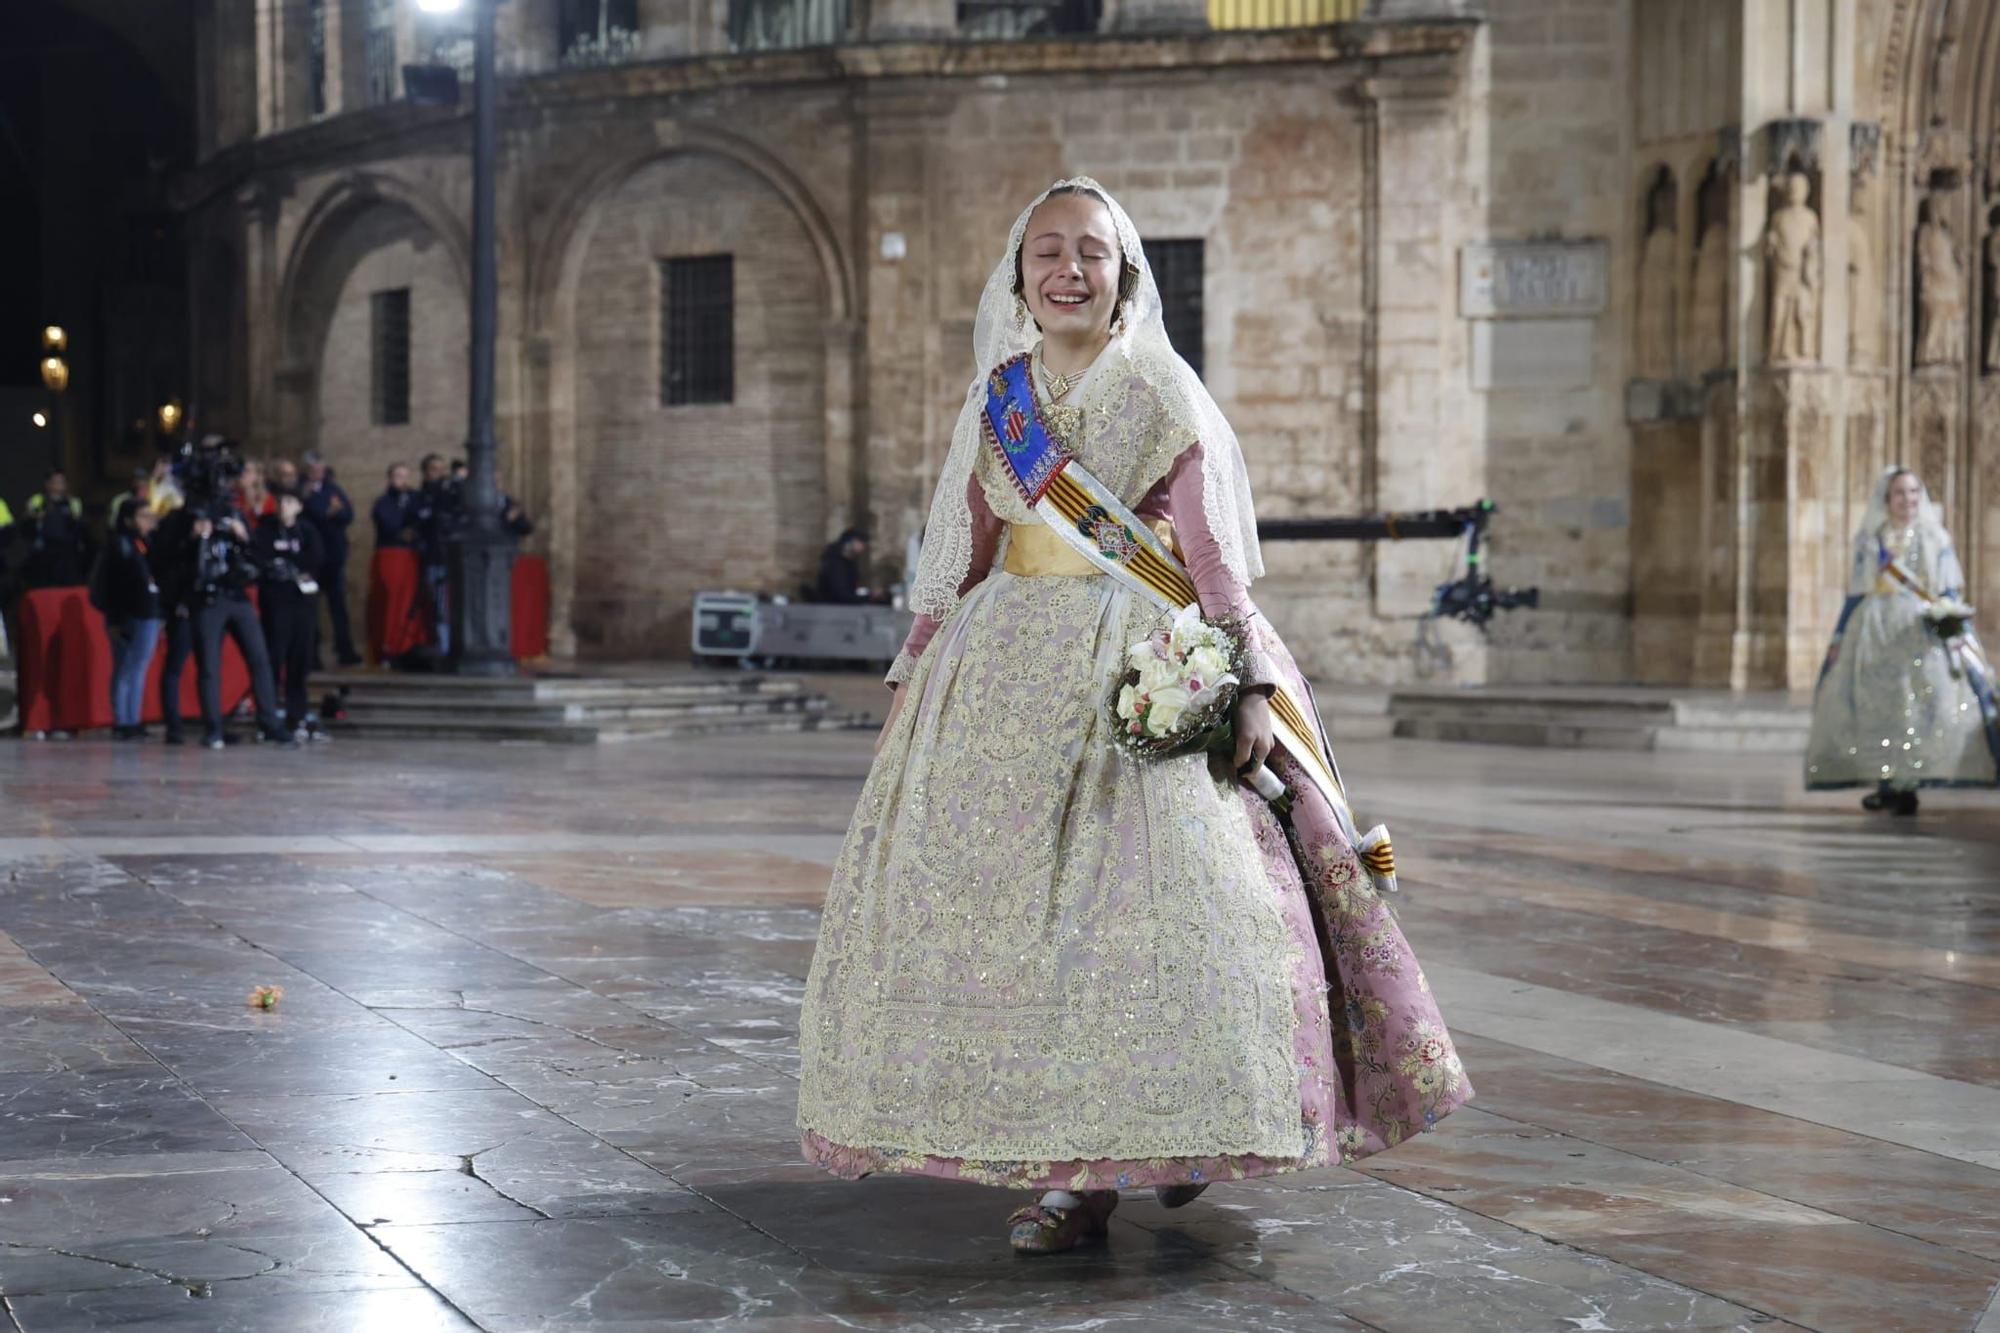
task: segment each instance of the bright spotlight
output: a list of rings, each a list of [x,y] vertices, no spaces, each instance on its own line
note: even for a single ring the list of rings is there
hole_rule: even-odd
[[[39,411],[35,411],[32,415],[31,419],[35,427],[40,428],[44,428],[48,425],[48,420],[45,414]]]
[[[455,12],[461,8],[463,0],[418,0],[418,8],[423,12],[435,14],[446,14]]]

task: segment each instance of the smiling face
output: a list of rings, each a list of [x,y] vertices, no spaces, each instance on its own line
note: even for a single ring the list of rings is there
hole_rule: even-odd
[[[1020,263],[1023,298],[1031,314],[1046,335],[1057,340],[1083,342],[1102,337],[1109,329],[1118,301],[1122,258],[1111,213],[1100,200],[1085,194],[1052,195],[1031,213],[1023,238]]]
[[[1907,527],[1916,520],[1923,492],[1923,487],[1914,473],[1903,472],[1896,475],[1889,484],[1886,499],[1887,511],[1892,522],[1899,527]]]

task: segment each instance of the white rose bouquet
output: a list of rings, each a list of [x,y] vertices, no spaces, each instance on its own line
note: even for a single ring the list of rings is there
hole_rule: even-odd
[[[1149,759],[1227,748],[1233,741],[1232,713],[1241,685],[1242,639],[1229,628],[1202,620],[1197,607],[1191,606],[1178,613],[1170,625],[1129,646],[1124,670],[1115,683],[1110,709],[1114,738],[1129,752]]]

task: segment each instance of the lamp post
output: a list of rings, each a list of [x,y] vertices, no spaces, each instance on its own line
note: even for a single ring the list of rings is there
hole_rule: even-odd
[[[448,600],[452,620],[451,665],[460,674],[504,676],[515,672],[510,643],[511,573],[516,544],[502,521],[501,499],[495,481],[497,447],[494,426],[497,302],[496,196],[497,106],[495,67],[495,11],[500,0],[471,0],[474,22],[474,71],[471,325],[465,521],[451,539],[448,554]],[[466,0],[419,0],[419,8],[432,13],[456,12]]]
[[[60,471],[67,461],[67,415],[60,411],[62,396],[69,385],[70,369],[64,355],[67,350],[67,332],[62,326],[51,324],[44,327],[42,337],[43,355],[39,368],[43,383],[52,396],[51,414],[55,419],[55,428],[50,431],[50,467]]]

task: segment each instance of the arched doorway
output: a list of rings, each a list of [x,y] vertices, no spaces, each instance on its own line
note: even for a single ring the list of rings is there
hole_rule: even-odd
[[[716,153],[689,150],[645,161],[608,186],[581,217],[567,266],[564,325],[555,350],[567,386],[567,422],[557,421],[553,473],[569,473],[563,492],[574,507],[569,616],[579,656],[675,657],[687,651],[693,593],[716,587],[788,590],[810,575],[827,524],[826,322],[829,284],[821,247],[787,194],[745,163]],[[685,394],[670,387],[676,354],[674,286],[706,261],[706,281],[726,283],[728,391]]]
[[[461,455],[466,432],[468,311],[464,253],[444,215],[378,181],[346,181],[329,192],[307,216],[281,288],[282,348],[280,369],[279,438],[249,440],[250,455],[295,457],[315,448],[329,458],[359,511],[365,512],[382,489],[385,471],[393,462],[415,465],[424,454]],[[374,541],[364,522],[354,531],[347,582],[357,615]]]

